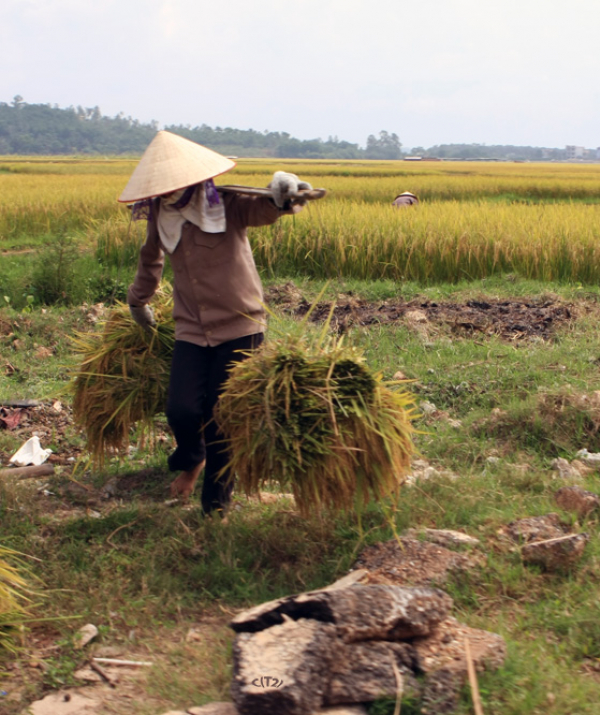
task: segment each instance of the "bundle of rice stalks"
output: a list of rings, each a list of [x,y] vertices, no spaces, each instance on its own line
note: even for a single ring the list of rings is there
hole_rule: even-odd
[[[74,420],[86,433],[88,451],[96,464],[102,465],[107,451],[125,451],[129,446],[132,428],[139,425],[142,435],[151,428],[153,417],[158,413],[164,411],[174,342],[174,324],[171,313],[172,307],[171,288],[163,285],[153,304],[157,325],[149,334],[132,320],[127,305],[119,304],[95,332],[79,333],[73,340],[75,350],[82,358],[72,380]]]
[[[21,629],[27,616],[24,605],[27,600],[25,593],[27,586],[25,579],[19,574],[18,563],[15,559],[17,553],[0,545],[0,652],[5,651],[15,652],[15,637]]]
[[[281,490],[293,492],[300,512],[304,515],[324,509],[343,510],[360,506],[371,498],[380,499],[394,492],[403,483],[413,449],[412,436],[413,398],[409,393],[392,389],[397,383],[383,382],[381,374],[371,372],[357,348],[344,346],[342,339],[324,343],[323,337],[316,341],[305,334],[298,337],[290,335],[269,341],[259,350],[233,368],[218,405],[216,416],[230,454],[230,468],[237,473],[238,484],[248,495],[257,494],[267,482],[278,482]]]

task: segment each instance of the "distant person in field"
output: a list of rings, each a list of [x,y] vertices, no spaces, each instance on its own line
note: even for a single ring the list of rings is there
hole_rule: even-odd
[[[410,192],[406,191],[396,197],[393,202],[392,205],[398,208],[419,204],[419,200],[417,196]]]
[[[180,472],[170,486],[172,497],[189,498],[201,473],[205,469],[201,498],[204,513],[224,511],[230,502],[233,486],[226,473],[219,477],[229,460],[213,417],[213,410],[233,364],[244,359],[244,353],[256,349],[263,342],[266,318],[261,282],[255,265],[247,235],[247,227],[274,224],[283,214],[294,214],[302,209],[294,197],[299,189],[311,189],[310,185],[287,172],[276,172],[269,186],[271,194],[255,196],[218,191],[212,179],[234,168],[235,162],[198,144],[166,131],[160,131],[147,148],[118,201],[133,204],[133,216],[147,219],[147,236],[141,251],[136,275],[127,297],[133,319],[148,331],[155,325],[153,312],[148,304],[158,288],[167,254],[173,269],[173,286],[175,341],[166,409],[166,415],[176,441],[176,449],[168,458],[169,470]]]

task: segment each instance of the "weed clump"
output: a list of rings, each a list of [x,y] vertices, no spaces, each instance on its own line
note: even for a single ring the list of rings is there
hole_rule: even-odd
[[[510,445],[521,447],[525,446],[547,458],[553,458],[577,453],[583,446],[594,452],[600,450],[600,393],[572,393],[566,390],[544,392],[510,406],[507,410],[494,410],[490,416],[473,427],[473,433],[479,435],[492,436]]]
[[[344,510],[390,495],[402,483],[413,451],[412,434],[412,395],[392,389],[392,383],[383,382],[381,375],[370,371],[358,349],[344,345],[342,340],[315,340],[305,333],[299,337],[288,335],[269,341],[245,360],[234,366],[217,406],[216,417],[231,457],[229,467],[237,474],[239,487],[249,495],[258,493],[267,482],[276,482],[285,491],[291,491],[303,516],[323,509]]]

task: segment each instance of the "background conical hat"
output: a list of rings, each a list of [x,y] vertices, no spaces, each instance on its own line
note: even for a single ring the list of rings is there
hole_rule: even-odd
[[[180,189],[212,178],[232,169],[237,164],[229,159],[201,145],[164,130],[158,132],[145,151],[130,178],[118,201],[125,203],[130,203]]]

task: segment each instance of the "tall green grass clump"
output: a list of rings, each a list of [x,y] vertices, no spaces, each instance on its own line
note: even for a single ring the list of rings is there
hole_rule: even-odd
[[[146,221],[136,222],[132,221],[130,217],[119,214],[111,218],[92,222],[88,228],[88,240],[96,245],[96,257],[101,264],[119,267],[135,267],[138,261],[140,247],[145,241]]]

